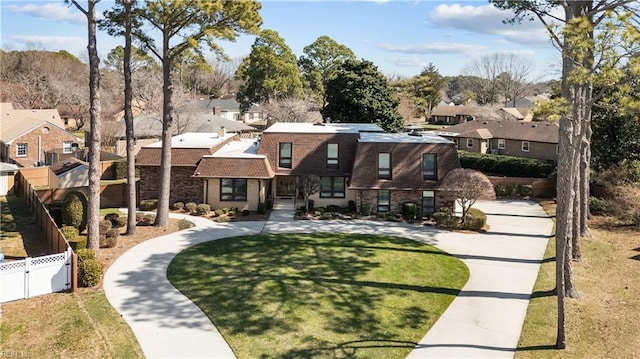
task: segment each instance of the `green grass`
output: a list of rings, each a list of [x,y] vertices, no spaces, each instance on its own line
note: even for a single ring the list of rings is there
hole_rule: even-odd
[[[144,358],[143,354],[132,331],[120,316],[109,304],[103,292],[85,291],[79,294],[57,293],[3,304],[3,317],[0,326],[0,340],[3,352],[20,353],[21,357],[44,358]]]
[[[468,279],[468,269],[461,261],[431,246],[401,238],[348,234],[276,234],[227,238],[202,244],[185,250],[175,257],[168,269],[169,280],[202,309],[221,332],[239,358],[310,358],[314,357],[385,358],[405,357],[445,310]]]
[[[105,215],[111,213],[117,213],[121,216],[126,216],[126,213],[123,212],[118,209],[120,208],[102,208],[99,213],[100,217],[100,218],[104,218]]]
[[[574,282],[580,296],[576,299],[566,298],[566,324],[567,348],[563,350],[555,349],[557,321],[557,297],[551,293],[555,287],[555,238],[550,239],[545,255],[528,309],[515,358],[640,358],[640,287],[637,282],[640,271],[640,230],[626,227],[602,225],[609,220],[595,217],[590,223],[593,239],[581,239],[582,261],[573,264]]]

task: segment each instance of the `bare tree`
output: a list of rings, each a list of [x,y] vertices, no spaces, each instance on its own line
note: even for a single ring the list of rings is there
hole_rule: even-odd
[[[461,168],[457,168],[449,172],[442,181],[441,188],[449,192],[456,200],[462,209],[462,220],[464,224],[469,209],[475,204],[477,200],[491,200],[495,199],[495,192],[492,184],[488,178],[481,172],[474,170]]]
[[[315,175],[304,175],[299,178],[301,190],[304,197],[305,204],[305,208],[309,209],[309,197],[314,194],[318,192],[320,188],[321,181],[319,177]]]
[[[263,114],[268,120],[268,125],[278,122],[304,123],[313,121],[312,113],[309,110],[312,104],[300,99],[290,97],[278,100],[273,100],[263,105]]]

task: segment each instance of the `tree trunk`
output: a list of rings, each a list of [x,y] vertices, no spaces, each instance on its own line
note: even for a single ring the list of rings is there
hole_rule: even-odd
[[[131,0],[126,0],[123,2],[125,13],[125,37],[124,60],[123,68],[124,70],[124,81],[125,85],[124,92],[125,96],[124,105],[124,117],[126,132],[127,181],[128,199],[128,214],[126,235],[135,235],[136,231],[136,189],[135,166],[135,161],[134,148],[135,150],[133,117],[132,108],[132,95],[131,50],[132,43],[131,34]]]
[[[97,256],[99,251],[99,222],[100,200],[100,186],[101,168],[100,161],[101,139],[101,121],[100,117],[101,107],[99,92],[100,88],[99,56],[98,56],[96,40],[96,23],[95,6],[98,1],[94,0],[88,0],[88,7],[86,12],[88,23],[88,49],[90,72],[89,84],[90,102],[90,128],[89,151],[89,170],[87,223],[88,227],[87,232],[87,240],[88,248],[94,249]]]
[[[172,57],[170,53],[169,34],[165,32],[163,36],[163,57],[162,61],[163,73],[163,126],[161,138],[162,144],[160,170],[160,179],[157,214],[154,225],[167,228],[169,222],[168,217],[169,209],[171,178],[171,141],[173,129],[173,110],[172,99],[173,87],[171,75]]]

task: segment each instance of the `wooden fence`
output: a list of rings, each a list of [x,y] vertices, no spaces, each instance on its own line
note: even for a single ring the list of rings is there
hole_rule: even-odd
[[[112,208],[127,207],[129,201],[127,185],[126,183],[116,183],[118,184],[100,185],[100,208]],[[48,204],[62,202],[68,193],[75,191],[79,191],[88,195],[88,187],[75,187],[73,188],[55,188],[38,190],[37,194],[43,204]],[[139,202],[139,191],[137,188],[136,195],[137,193],[136,207]],[[138,182],[135,186],[139,187]]]
[[[69,244],[53,219],[43,202],[41,201],[29,180],[23,174],[21,169],[16,176],[16,195],[23,197],[32,213],[36,216],[36,221],[42,232],[51,250],[55,253],[64,253],[70,247]],[[73,290],[77,290],[77,256],[74,252],[72,255],[72,286]]]

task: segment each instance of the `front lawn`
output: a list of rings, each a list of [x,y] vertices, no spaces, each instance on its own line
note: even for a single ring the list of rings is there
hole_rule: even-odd
[[[405,357],[445,310],[469,278],[468,269],[461,261],[431,246],[401,238],[347,234],[275,234],[226,238],[201,244],[187,249],[174,258],[168,269],[169,280],[204,311],[229,343],[238,358],[307,358],[311,357],[396,358]]]

